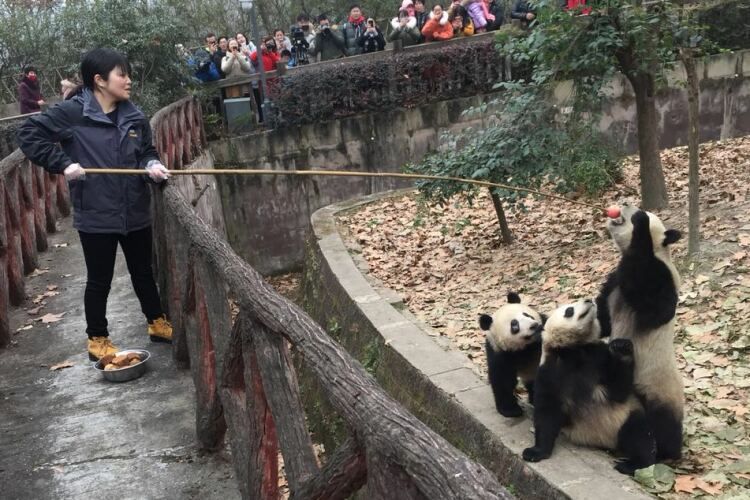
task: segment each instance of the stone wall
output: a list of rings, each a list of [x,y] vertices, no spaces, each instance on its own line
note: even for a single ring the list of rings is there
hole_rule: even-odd
[[[485,98],[478,96],[433,104],[415,109],[405,109],[376,114],[370,114],[312,125],[293,127],[210,143],[217,168],[228,166],[277,170],[311,169],[330,170],[354,170],[372,172],[400,172],[404,163],[421,158],[427,152],[436,148],[439,130],[467,125],[461,115],[464,109],[482,103]],[[409,186],[408,182],[391,179],[344,177],[226,176],[219,179],[228,238],[233,247],[245,260],[262,273],[274,273],[298,267],[302,262],[304,238],[311,214],[320,207],[351,198],[395,188]]]
[[[276,130],[214,142],[211,146],[218,169],[226,166],[278,170],[308,169],[400,172],[405,163],[417,161],[428,151],[435,149],[441,131],[462,128],[470,124],[461,115],[462,111],[486,101],[489,96],[475,96],[415,108],[368,114],[334,121]],[[299,267],[303,253],[303,241],[309,226],[309,217],[317,208],[346,199],[407,185],[392,179],[338,178],[328,177],[302,178],[286,176],[270,177],[237,177],[222,177],[219,183],[223,203],[228,239],[238,253],[261,272],[272,273]],[[750,51],[713,56],[708,64],[700,64],[701,86],[701,136],[703,141],[750,134]],[[629,153],[636,152],[635,100],[628,84],[621,78],[611,84],[610,101],[600,127],[615,138]],[[660,143],[663,148],[686,144],[687,118],[685,90],[679,83],[684,77],[680,70],[670,76],[671,87],[660,93],[658,101],[661,134]],[[563,83],[558,87],[557,97],[563,104],[571,87]]]

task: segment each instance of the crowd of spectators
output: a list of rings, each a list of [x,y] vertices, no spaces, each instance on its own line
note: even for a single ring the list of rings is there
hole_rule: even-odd
[[[300,14],[288,33],[280,28],[261,38],[260,46],[256,47],[242,32],[230,37],[207,33],[204,46],[192,53],[185,52],[185,57],[194,68],[195,77],[204,82],[252,74],[259,71],[261,63],[265,72],[276,70],[280,63],[289,67],[320,61],[325,61],[384,50],[388,42],[402,47],[469,36],[499,29],[505,22],[505,0],[438,0],[429,10],[424,0],[402,0],[396,15],[383,28],[372,17],[368,17],[359,5],[352,5],[343,22],[336,24],[325,14],[318,15],[314,24],[308,15]],[[536,15],[534,4],[525,0],[512,0],[511,18],[526,27],[533,25]],[[261,98],[257,80],[250,84],[224,88],[226,98],[254,95],[256,102],[260,108]],[[577,9],[585,15],[586,0],[559,0],[561,9]]]
[[[498,29],[504,24],[505,0],[439,0],[428,10],[424,0],[402,0],[397,13],[383,30],[373,18],[366,16],[359,4],[352,5],[343,23],[336,24],[325,14],[318,15],[315,25],[307,15],[300,14],[288,33],[280,28],[261,38],[260,49],[241,32],[228,36],[209,33],[205,36],[205,45],[193,51],[178,46],[197,79],[206,82],[257,73],[262,62],[264,71],[276,70],[280,62],[288,67],[293,67],[311,62],[324,61],[384,50],[387,42],[405,47],[436,41],[443,41]],[[38,112],[45,102],[41,95],[35,69],[28,65],[18,87],[20,113]],[[536,15],[534,4],[525,0],[513,0],[510,17],[525,26],[533,25]],[[257,80],[251,84],[226,88],[225,97],[230,98],[253,94],[261,102]],[[575,10],[585,15],[589,13],[585,0],[558,0],[561,8]],[[76,85],[66,80],[62,82],[63,92]]]
[[[448,40],[499,29],[505,22],[505,0],[443,0],[444,4],[436,3],[428,10],[424,0],[402,0],[397,15],[383,28],[371,17],[367,17],[359,5],[352,5],[345,19],[339,24],[332,23],[328,15],[322,14],[316,18],[316,25],[306,14],[300,14],[288,33],[279,28],[262,38],[259,58],[258,49],[240,32],[233,37],[219,36],[209,32],[205,38],[206,46],[187,56],[196,68],[195,75],[201,81],[214,81],[225,77],[255,73],[261,61],[265,70],[273,70],[280,61],[291,67],[312,62],[329,60],[384,50],[388,41],[405,47],[427,42]],[[513,0],[510,19],[515,19],[525,26],[531,25],[537,17],[532,3],[525,0]],[[573,9],[585,4],[586,0],[560,0],[560,8]]]

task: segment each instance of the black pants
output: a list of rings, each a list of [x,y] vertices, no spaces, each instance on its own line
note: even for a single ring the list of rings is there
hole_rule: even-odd
[[[89,337],[108,336],[106,313],[107,302],[114,270],[118,242],[122,248],[135,292],[140,302],[142,311],[148,321],[152,321],[162,315],[159,295],[152,273],[152,234],[151,227],[125,234],[102,234],[79,232],[87,269],[87,281],[84,296],[85,313],[87,325],[86,333]]]

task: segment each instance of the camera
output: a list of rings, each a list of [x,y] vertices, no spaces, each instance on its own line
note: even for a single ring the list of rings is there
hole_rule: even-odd
[[[296,26],[292,26],[290,32],[291,37],[293,66],[296,66],[302,64],[306,64],[309,62],[307,54],[307,49],[309,48],[309,44],[306,39],[305,34],[302,27]]]
[[[292,45],[302,45],[304,41],[306,44],[305,34],[302,28],[298,26],[292,26],[291,31]]]

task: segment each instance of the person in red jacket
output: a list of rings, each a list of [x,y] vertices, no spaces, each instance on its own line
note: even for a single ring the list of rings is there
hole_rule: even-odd
[[[276,70],[276,63],[281,59],[277,49],[275,40],[270,36],[265,36],[262,41],[261,46],[261,54],[264,70],[267,72]],[[253,66],[258,67],[258,54],[257,50],[251,54],[251,59]]]
[[[581,15],[589,15],[592,9],[586,6],[586,0],[560,0],[560,6],[565,10],[569,10],[575,12],[579,10]]]
[[[448,21],[448,14],[439,4],[434,6],[428,20],[422,29],[422,34],[426,41],[438,41],[449,40],[453,38],[453,27]]]
[[[20,114],[26,114],[40,111],[42,106],[45,102],[41,95],[40,88],[36,73],[35,68],[31,66],[24,67],[24,76],[19,83],[18,88],[18,97]]]

